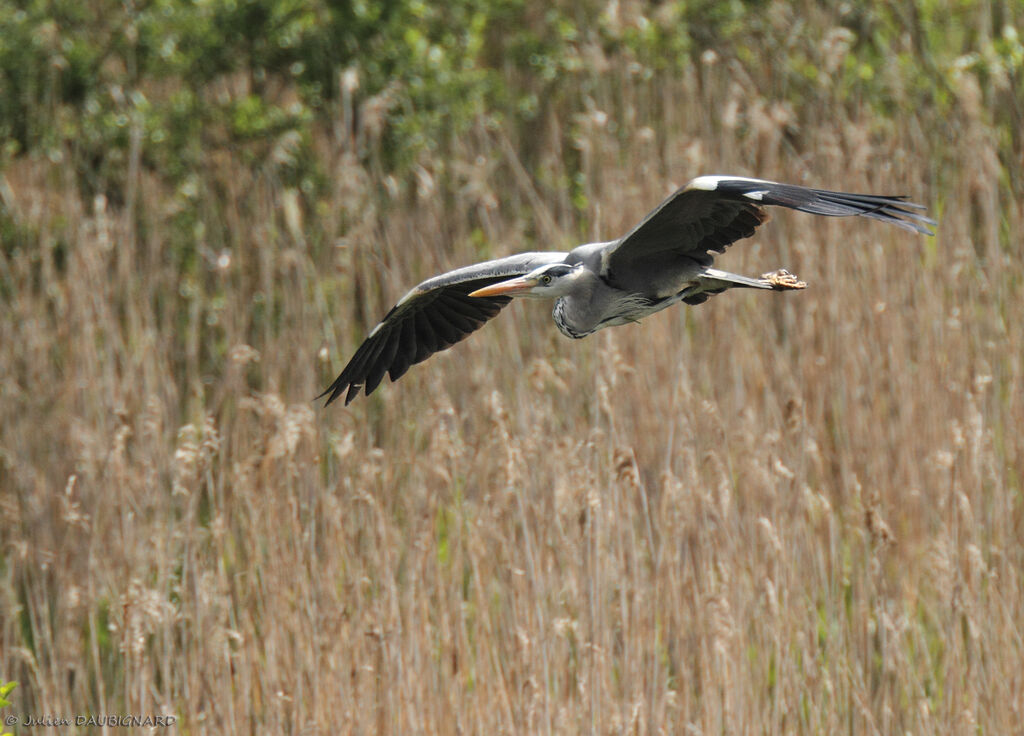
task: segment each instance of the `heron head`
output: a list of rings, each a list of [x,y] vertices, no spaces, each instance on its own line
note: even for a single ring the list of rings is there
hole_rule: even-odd
[[[470,293],[471,297],[507,296],[539,298],[557,298],[569,294],[576,280],[582,276],[584,269],[582,263],[573,264],[556,263],[544,265],[522,276],[489,285]]]

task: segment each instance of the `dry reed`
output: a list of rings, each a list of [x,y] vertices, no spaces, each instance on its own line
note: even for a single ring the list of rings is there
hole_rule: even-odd
[[[825,95],[798,108],[772,97],[773,74],[708,56],[688,74],[655,90],[613,56],[595,96],[574,120],[552,119],[535,140],[483,128],[455,144],[451,162],[423,159],[416,182],[397,183],[399,197],[338,138],[315,141],[334,178],[328,206],[309,212],[270,167],[254,172],[231,158],[211,162],[205,176],[217,202],[193,202],[211,241],[198,274],[182,282],[161,226],[173,195],[143,170],[130,183],[135,210],[81,197],[72,173],[47,161],[19,159],[3,172],[5,204],[36,243],[1,262],[4,317],[0,322],[0,673],[19,682],[17,714],[174,713],[182,733],[1019,733],[1024,719],[1024,506],[1021,499],[1024,327],[1021,193],[1001,174],[1013,151],[993,133],[978,79],[964,73],[946,140],[927,109],[877,128],[864,104]],[[349,409],[309,403],[392,301],[421,277],[484,256],[620,234],[675,186],[697,173],[730,172],[851,190],[908,193],[941,220],[934,240],[873,224],[778,213],[754,241],[737,243],[720,261],[727,269],[756,274],[786,266],[811,285],[795,294],[730,294],[577,342],[563,340],[537,305],[513,305],[487,329]],[[579,214],[557,184],[565,178],[560,127],[573,123],[589,207]],[[458,183],[446,204],[435,188],[442,174]]]

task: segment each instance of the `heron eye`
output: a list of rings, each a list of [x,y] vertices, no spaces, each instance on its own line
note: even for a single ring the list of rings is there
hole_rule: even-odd
[[[541,282],[546,285],[550,284],[552,280],[551,276],[547,274],[545,274],[541,276]]]

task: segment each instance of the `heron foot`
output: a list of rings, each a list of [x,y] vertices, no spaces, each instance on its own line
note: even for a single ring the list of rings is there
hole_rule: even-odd
[[[762,274],[761,279],[767,282],[774,290],[797,290],[806,288],[806,283],[798,279],[798,277],[784,269],[780,269],[773,272]]]

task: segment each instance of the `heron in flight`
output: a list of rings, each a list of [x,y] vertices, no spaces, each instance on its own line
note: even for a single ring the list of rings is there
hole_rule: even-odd
[[[430,278],[409,291],[374,328],[333,383],[318,398],[328,396],[325,406],[344,394],[346,406],[363,390],[369,396],[387,373],[394,382],[412,366],[457,343],[495,316],[514,297],[555,299],[552,316],[558,329],[569,338],[583,338],[603,328],[634,322],[677,303],[695,305],[733,287],[782,291],[805,288],[805,284],[783,269],[754,278],[712,268],[713,257],[735,241],[751,236],[768,217],[764,206],[781,206],[821,216],[864,216],[929,236],[935,221],[920,213],[924,206],[907,201],[906,197],[843,193],[733,176],[700,176],[674,192],[627,234],[613,241],[583,244],[567,252],[527,252],[464,267]]]

